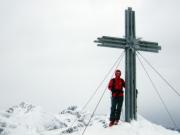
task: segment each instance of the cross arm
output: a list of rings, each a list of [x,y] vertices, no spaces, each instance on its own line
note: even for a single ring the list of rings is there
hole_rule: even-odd
[[[119,48],[125,48],[126,46],[126,39],[122,38],[111,37],[105,36],[103,36],[99,38],[93,42],[99,43],[98,46],[104,47]]]
[[[142,51],[155,52],[159,52],[160,49],[161,51],[161,46],[159,46],[157,42],[142,41],[138,41],[135,46],[136,46],[136,50]]]

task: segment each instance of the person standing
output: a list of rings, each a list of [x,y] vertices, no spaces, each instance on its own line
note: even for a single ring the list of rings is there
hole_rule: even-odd
[[[112,93],[111,102],[111,106],[110,121],[109,126],[116,125],[117,125],[120,119],[121,112],[122,108],[123,100],[124,97],[123,88],[125,88],[125,82],[121,77],[121,72],[118,68],[115,72],[115,78],[112,78],[109,83],[108,88],[111,92]]]

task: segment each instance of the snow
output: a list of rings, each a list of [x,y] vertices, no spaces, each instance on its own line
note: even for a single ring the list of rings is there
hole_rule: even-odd
[[[95,127],[90,127],[87,131],[86,135],[89,135],[98,134],[98,133],[102,135],[111,135],[109,134],[117,135],[121,134],[122,135],[180,135],[180,133],[170,130],[165,129],[164,127],[153,124],[149,122],[143,118],[141,116],[140,120],[136,121],[132,121],[131,123],[122,122],[118,125],[110,128],[109,127],[104,129],[100,128],[98,129],[94,126]]]
[[[0,111],[0,135],[63,135],[67,134],[74,135],[81,135],[91,116],[91,113],[82,111],[81,109],[76,106],[71,106],[57,114],[51,114],[43,111],[42,107],[34,106],[23,102],[18,105],[14,106],[10,108],[6,111]],[[138,116],[138,121],[132,121],[131,123],[127,123],[122,121],[116,126],[111,127],[107,127],[108,123],[108,116],[104,115],[99,116],[95,115],[89,125],[84,135],[111,135],[109,134],[118,135],[120,134],[125,135],[163,135],[180,135],[177,131],[173,131],[165,128],[159,125],[154,124],[148,121],[144,117]]]

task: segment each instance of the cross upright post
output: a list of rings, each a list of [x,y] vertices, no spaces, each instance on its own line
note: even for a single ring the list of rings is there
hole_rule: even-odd
[[[96,38],[98,39],[94,42],[100,43],[97,45],[103,47],[120,48],[125,49],[125,80],[126,84],[125,97],[125,121],[128,122],[129,122],[134,119],[135,121],[137,118],[137,98],[136,79],[136,51],[142,51],[155,52],[159,52],[160,49],[161,51],[161,47],[157,44],[159,43],[153,42],[143,41],[136,39],[135,30],[135,12],[130,7],[126,10],[125,11],[125,38],[110,37],[104,36],[100,38]]]
[[[136,98],[136,51],[134,48],[134,40],[136,39],[135,30],[135,13],[131,8],[127,8],[129,9],[125,11],[125,35],[126,41],[129,46],[130,47],[125,48],[125,56],[126,54],[125,61],[125,71],[126,77],[125,75],[126,84],[126,88],[127,90],[125,94],[125,100],[126,98],[125,107],[126,105],[125,112],[125,117],[126,121],[130,122],[130,119],[137,119],[136,110],[137,103]]]

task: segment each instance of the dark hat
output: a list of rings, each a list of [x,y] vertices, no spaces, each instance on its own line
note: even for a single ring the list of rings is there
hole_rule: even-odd
[[[118,69],[116,69],[115,72],[122,72]]]

